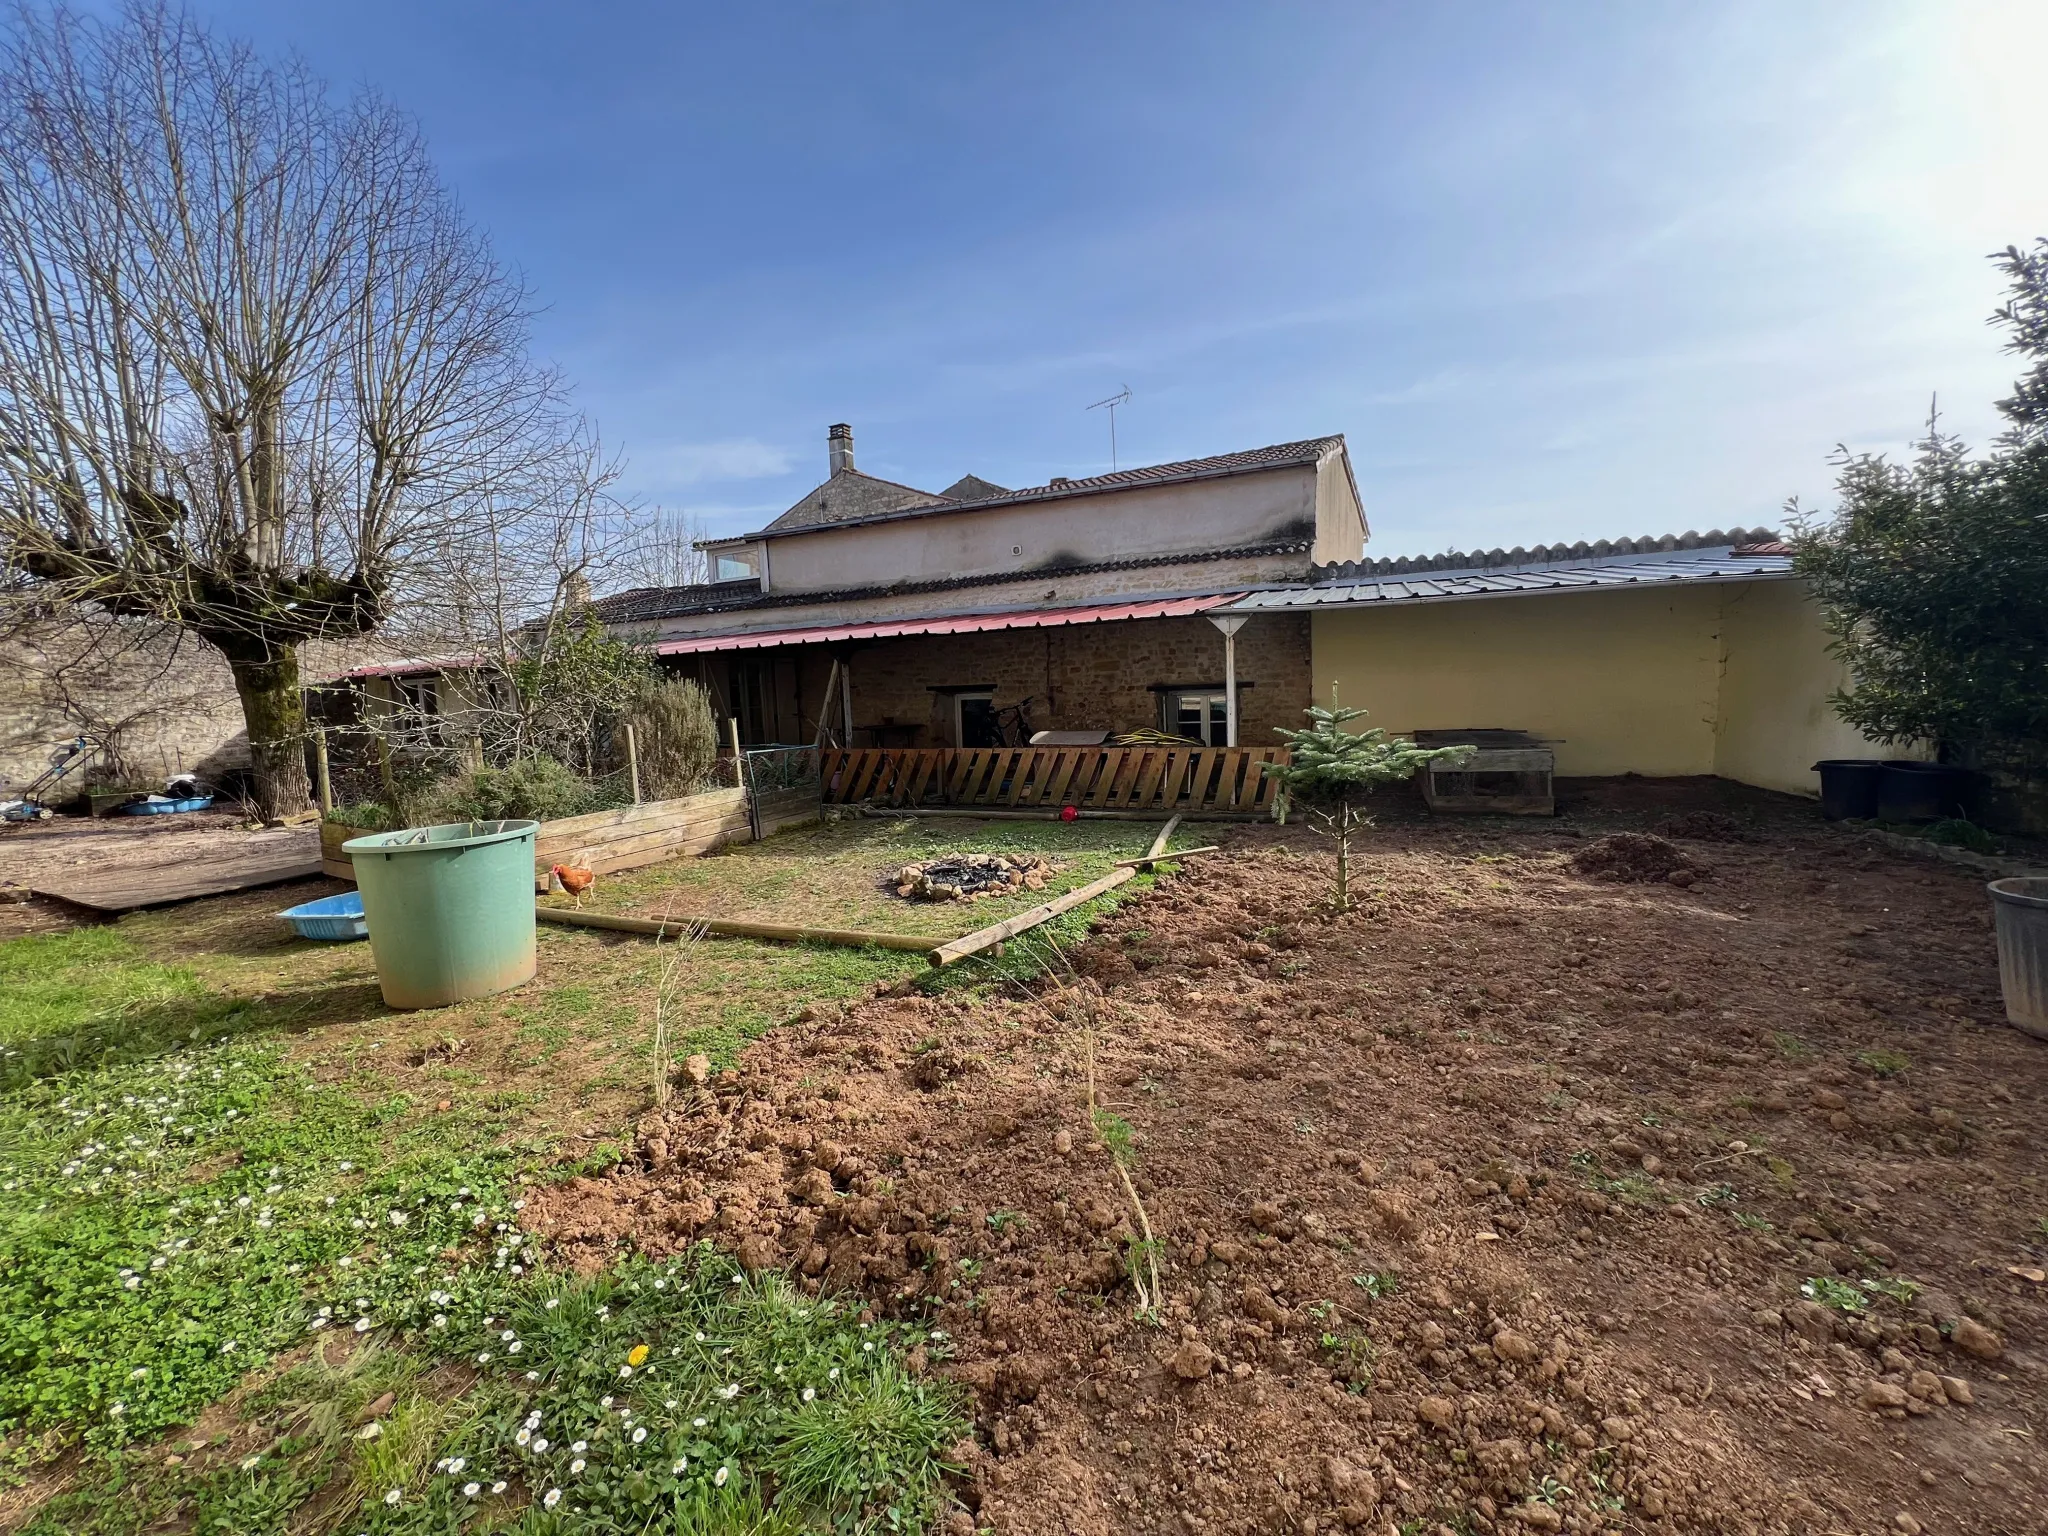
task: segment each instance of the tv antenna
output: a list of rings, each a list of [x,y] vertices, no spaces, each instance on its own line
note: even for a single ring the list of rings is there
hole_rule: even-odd
[[[1117,394],[1097,402],[1086,408],[1090,410],[1107,408],[1112,452],[1112,473],[1117,470],[1116,409],[1129,401],[1133,395],[1126,384]]]

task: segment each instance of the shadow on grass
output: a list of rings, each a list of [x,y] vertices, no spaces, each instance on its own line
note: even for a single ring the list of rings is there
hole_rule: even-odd
[[[93,1068],[145,1061],[179,1050],[211,1045],[258,1032],[299,1033],[318,1027],[358,1021],[387,1013],[376,982],[335,985],[282,997],[251,1000],[202,993],[159,997],[78,1017],[68,1025],[20,1035],[0,1047],[0,1092],[12,1091],[37,1080]]]

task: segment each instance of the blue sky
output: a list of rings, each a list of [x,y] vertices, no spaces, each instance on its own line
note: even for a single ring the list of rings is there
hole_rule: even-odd
[[[2048,232],[2031,69],[2048,40],[2048,8],[2029,3],[1497,4],[719,4],[197,0],[200,13],[269,49],[294,48],[337,83],[371,82],[421,118],[445,178],[546,305],[535,336],[627,461],[626,490],[733,532],[757,526],[823,477],[827,424],[853,422],[862,469],[935,490],[967,470],[1013,487],[1108,468],[1107,427],[1088,403],[1129,385],[1118,437],[1126,466],[1345,432],[1381,555],[1773,522],[1787,495],[1826,505],[1831,447],[1898,448],[1939,393],[1949,426],[1981,442],[2014,366],[1983,319],[2001,295],[1985,252]]]

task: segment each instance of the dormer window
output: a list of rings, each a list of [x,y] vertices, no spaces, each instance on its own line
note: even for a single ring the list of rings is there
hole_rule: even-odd
[[[756,574],[750,561],[746,557],[720,553],[715,560],[715,581],[734,581],[754,578]]]

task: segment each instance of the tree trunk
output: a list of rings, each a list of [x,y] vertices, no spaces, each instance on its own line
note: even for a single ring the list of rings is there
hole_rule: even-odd
[[[258,813],[265,821],[298,813],[310,808],[311,790],[305,760],[306,721],[296,646],[276,644],[268,660],[229,660],[243,711],[251,750],[253,791]]]

